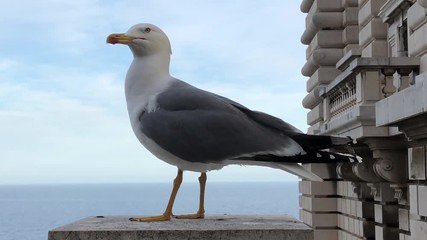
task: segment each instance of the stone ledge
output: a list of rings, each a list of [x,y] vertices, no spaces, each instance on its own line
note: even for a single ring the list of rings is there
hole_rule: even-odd
[[[253,215],[245,216],[219,215],[217,216],[209,216],[204,219],[196,220],[192,220],[174,219],[168,222],[154,222],[150,223],[132,222],[128,220],[131,216],[119,216],[89,217],[64,226],[59,227],[49,231],[48,240],[91,240],[100,239],[105,240],[170,239],[230,239],[234,240],[277,239],[289,240],[293,239],[304,240],[313,240],[313,230],[303,223],[288,216],[263,216]]]

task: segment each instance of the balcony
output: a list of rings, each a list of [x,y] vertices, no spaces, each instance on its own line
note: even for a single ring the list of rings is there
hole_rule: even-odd
[[[337,68],[344,70],[329,84],[320,88],[317,93],[319,98],[323,100],[323,122],[319,125],[318,134],[341,134],[350,136],[355,139],[363,137],[379,137],[395,135],[398,131],[391,130],[387,127],[376,127],[377,123],[376,116],[376,102],[399,93],[410,86],[415,84],[415,77],[418,73],[420,59],[409,57],[395,57],[391,58],[387,57],[359,57],[350,54],[337,63]]]

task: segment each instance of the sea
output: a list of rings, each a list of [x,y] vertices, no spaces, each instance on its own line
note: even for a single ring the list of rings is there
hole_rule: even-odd
[[[163,213],[167,203],[172,185],[167,183],[132,183],[126,184],[62,184],[56,185],[52,184],[46,185],[0,185],[0,240],[47,240],[48,230],[91,216],[128,215],[136,216],[143,215],[157,215]],[[217,182],[208,182],[206,189],[205,209],[207,215],[240,214],[290,215],[298,219],[298,182],[247,182],[243,183],[231,182],[227,183]],[[198,183],[183,183],[177,197],[174,207],[174,214],[193,213],[197,211],[199,191]]]

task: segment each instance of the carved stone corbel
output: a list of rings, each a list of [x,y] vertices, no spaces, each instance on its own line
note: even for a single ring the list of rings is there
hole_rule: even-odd
[[[346,180],[356,182],[379,182],[383,180],[376,175],[373,169],[373,165],[376,160],[372,158],[372,152],[367,145],[356,145],[351,147],[351,151],[348,152],[351,154],[356,154],[362,158],[362,162],[348,163],[344,165],[340,163],[337,167],[337,171],[340,177]],[[346,150],[341,150],[344,151]]]
[[[353,171],[357,177],[359,177],[362,181],[367,182],[380,182],[381,178],[375,173],[373,164],[374,166],[375,159],[371,158],[363,158],[363,162],[359,163],[355,163],[353,166]]]
[[[353,165],[356,163],[340,163],[338,164],[337,165],[337,169],[336,169],[339,176],[345,180],[349,181],[358,182],[362,180],[358,177],[358,175],[357,177],[353,171]]]
[[[373,153],[373,158],[376,159],[372,166],[374,173],[381,179],[386,182],[397,183],[406,183],[408,180],[408,172],[407,149],[407,144],[403,135],[387,138],[373,138],[365,139],[364,143],[368,144]]]
[[[373,166],[374,172],[383,179],[388,182],[397,183],[402,183],[408,181],[408,172],[407,155],[407,151],[397,150],[376,150],[380,157],[375,162]]]

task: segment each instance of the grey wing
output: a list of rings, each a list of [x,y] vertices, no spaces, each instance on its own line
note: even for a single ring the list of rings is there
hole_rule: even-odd
[[[290,136],[296,133],[302,133],[300,130],[288,123],[276,117],[267,114],[262,112],[256,111],[251,110],[240,104],[227,98],[221,96],[217,96],[219,97],[231,104],[243,112],[249,117],[261,124],[267,127],[282,131]]]
[[[141,131],[165,150],[182,159],[193,162],[217,162],[238,157],[255,155],[261,153],[279,153],[285,155],[292,155],[299,154],[301,150],[300,146],[281,131],[270,128],[259,123],[221,97],[216,95],[196,88],[183,82],[177,81],[166,91],[157,96],[158,107],[156,111],[141,114],[140,118],[141,124]]]
[[[303,134],[300,130],[289,124],[280,119],[262,112],[254,111],[247,108],[242,105],[224,97],[218,96],[231,104],[243,112],[249,117],[253,120],[266,127],[278,130],[290,137],[295,141],[306,151],[314,150],[325,149],[333,147],[346,145],[350,144],[353,140],[349,137],[338,136],[316,135]]]

